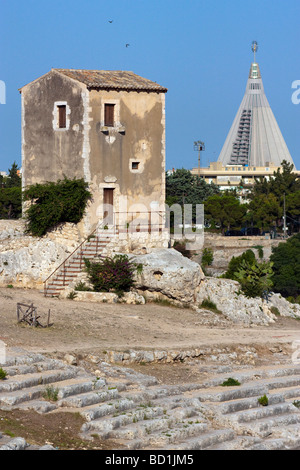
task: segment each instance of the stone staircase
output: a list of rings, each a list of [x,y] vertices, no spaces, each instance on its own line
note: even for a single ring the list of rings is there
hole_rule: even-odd
[[[210,378],[204,382],[175,385],[160,384],[156,378],[130,369],[101,362],[97,364],[97,376],[77,366],[71,366],[62,361],[37,354],[23,352],[9,355],[3,368],[7,371],[7,379],[0,381],[0,410],[22,409],[51,414],[59,411],[78,412],[86,419],[81,431],[81,438],[92,439],[95,434],[102,439],[113,439],[116,444],[115,449],[152,450],[289,450],[300,448],[300,411],[296,405],[300,398],[300,366],[282,365],[247,368],[206,366],[210,373]],[[220,385],[230,377],[240,381],[240,386],[225,387]],[[56,389],[57,401],[51,401],[44,397],[48,388]],[[259,405],[258,399],[266,394],[268,399],[268,406]]]
[[[84,259],[91,259],[100,254],[103,249],[111,240],[115,234],[107,230],[105,233],[93,234],[80,244],[73,253],[66,258],[63,262],[44,282],[44,295],[47,297],[55,297],[59,296],[66,286],[76,279],[78,275],[84,269]]]

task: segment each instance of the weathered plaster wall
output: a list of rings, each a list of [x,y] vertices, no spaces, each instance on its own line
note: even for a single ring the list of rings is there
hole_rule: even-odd
[[[161,93],[102,91],[92,90],[90,94],[90,168],[94,193],[94,203],[91,209],[91,219],[96,220],[101,219],[103,214],[103,188],[114,188],[114,203],[116,211],[123,212],[125,207],[136,209],[140,206],[142,210],[150,210],[153,202],[163,205],[165,200],[164,188],[165,184],[165,95]],[[104,128],[104,103],[115,103],[116,126],[112,128]],[[139,162],[139,170],[132,170],[132,162]]]
[[[83,120],[84,112],[84,105],[85,87],[79,83],[62,76],[53,70],[43,77],[22,88],[22,154],[23,186],[49,181],[55,181],[65,176],[80,178],[84,177],[84,162],[82,157],[85,140],[85,129]],[[57,129],[57,103],[67,103],[67,127],[63,129]]]

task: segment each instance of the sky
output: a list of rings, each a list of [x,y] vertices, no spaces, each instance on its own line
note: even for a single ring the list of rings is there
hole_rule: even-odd
[[[21,167],[21,100],[19,89],[54,68],[68,68],[110,70],[129,70],[168,88],[166,96],[166,168],[193,168],[198,166],[198,154],[194,149],[194,141],[202,140],[206,149],[201,154],[201,166],[207,166],[218,157],[244,94],[253,56],[250,45],[254,39],[258,42],[257,61],[260,67],[266,95],[294,161],[296,168],[300,170],[300,104],[293,103],[292,97],[296,90],[292,88],[293,83],[300,80],[299,32],[300,0],[171,0],[84,0],[0,0],[0,27],[2,43],[0,52],[0,171],[7,171],[15,161]]]

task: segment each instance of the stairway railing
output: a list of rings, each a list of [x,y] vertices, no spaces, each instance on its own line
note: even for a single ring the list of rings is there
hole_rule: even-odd
[[[160,211],[155,212],[113,212],[113,218],[112,225],[107,225],[105,221],[101,223],[92,231],[90,235],[81,242],[77,247],[47,278],[43,283],[44,285],[44,295],[46,297],[49,281],[52,277],[62,269],[63,269],[63,286],[66,286],[66,264],[80,249],[80,268],[82,267],[83,259],[82,255],[83,247],[95,234],[97,231],[96,244],[96,253],[98,253],[99,234],[108,238],[116,235],[122,233],[146,232],[150,233],[152,231],[161,233],[165,225],[164,213]],[[151,219],[151,215],[155,214],[158,218],[154,224]],[[137,214],[141,216],[142,220],[137,219],[137,225],[135,218]],[[124,223],[124,217],[126,214],[126,223]]]
[[[48,295],[47,294],[47,283],[49,283],[50,278],[52,278],[57,272],[63,268],[63,284],[65,287],[65,271],[66,273],[65,267],[66,263],[71,259],[78,250],[81,250],[80,257],[80,269],[82,265],[82,249],[83,245],[91,239],[98,230],[98,226],[88,237],[84,239],[68,257],[51,273],[43,283],[44,283],[44,296]],[[97,236],[96,251],[98,251],[98,238]]]

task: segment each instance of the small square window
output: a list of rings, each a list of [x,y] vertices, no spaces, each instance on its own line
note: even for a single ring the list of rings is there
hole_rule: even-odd
[[[132,170],[138,170],[139,168],[139,166],[140,162],[132,162]]]

